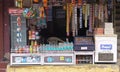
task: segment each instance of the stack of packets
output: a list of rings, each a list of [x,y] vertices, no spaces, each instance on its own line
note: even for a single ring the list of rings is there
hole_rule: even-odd
[[[106,22],[105,25],[104,32],[105,36],[107,34],[114,34],[113,23],[109,22]]]
[[[99,35],[103,35],[104,33],[104,28],[95,28],[94,33],[95,34]]]

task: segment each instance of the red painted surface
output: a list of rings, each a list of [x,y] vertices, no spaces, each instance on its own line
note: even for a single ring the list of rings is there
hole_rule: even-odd
[[[2,8],[3,10],[3,5],[1,1],[0,4],[0,60],[3,56],[3,48],[4,50],[3,45],[3,12]]]
[[[9,7],[14,7],[14,0],[0,0],[0,72],[5,72],[6,67],[8,63],[9,62],[2,61],[3,59],[3,57],[6,52],[10,52],[10,28],[9,15],[8,11]]]
[[[12,0],[1,0],[0,3],[0,72],[5,72],[6,67],[8,63],[9,62],[2,61],[3,59],[3,57],[6,52],[10,52],[10,29],[9,16],[8,11],[9,7],[14,7],[14,0],[10,1]]]
[[[7,62],[1,61],[0,64],[0,70],[2,70],[7,67],[8,62],[6,61]]]
[[[14,0],[10,1],[12,0],[3,0],[3,3],[4,7],[3,5],[4,11],[4,15],[3,13],[4,17],[3,20],[4,18],[3,22],[4,21],[3,25],[4,23],[4,53],[9,52],[10,52],[10,27],[9,14],[8,9],[14,7]]]
[[[6,70],[0,70],[0,72],[6,72]]]
[[[8,62],[1,61],[0,64],[0,72],[6,72],[6,70]]]

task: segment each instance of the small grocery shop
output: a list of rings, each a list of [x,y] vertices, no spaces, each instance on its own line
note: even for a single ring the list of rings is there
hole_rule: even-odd
[[[10,66],[21,66],[28,65],[26,66],[35,65],[41,65],[41,66],[45,65],[49,66],[50,65],[70,65],[91,64],[96,64],[100,63],[105,64],[117,63],[117,36],[114,31],[114,24],[113,20],[114,14],[113,9],[114,0],[14,0],[14,6],[9,8],[8,7],[9,20],[9,24],[10,52]]]
[[[111,0],[100,1],[92,0],[93,1],[85,0],[79,0],[77,1],[73,0],[69,1],[61,0],[41,0],[43,1],[35,0],[16,0],[15,4],[16,8],[9,8],[10,19],[11,31],[11,56],[10,63],[11,65],[22,64],[34,64],[47,65],[51,64],[55,65],[64,64],[79,64],[90,63],[92,64],[101,62],[102,63],[106,62],[111,63],[111,62],[116,63],[117,55],[117,35],[114,34],[113,23],[113,17],[112,8],[113,1]]]

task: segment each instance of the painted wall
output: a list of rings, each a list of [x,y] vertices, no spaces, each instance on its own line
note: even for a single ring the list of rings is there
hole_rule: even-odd
[[[3,6],[2,1],[0,1],[0,60],[3,56],[3,12],[2,8]]]

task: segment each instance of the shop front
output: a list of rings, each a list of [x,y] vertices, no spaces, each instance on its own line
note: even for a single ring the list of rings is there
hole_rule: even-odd
[[[112,0],[107,0],[103,1],[99,0],[90,0],[92,1],[86,0],[15,0],[14,3],[14,7],[8,8],[9,17],[10,39],[10,63],[7,67],[7,72],[12,72],[13,69],[16,72],[20,72],[25,70],[30,71],[29,69],[33,69],[31,71],[35,69],[39,72],[39,68],[40,69],[46,72],[45,69],[52,71],[52,69],[56,70],[55,72],[59,72],[56,69],[66,70],[66,72],[73,69],[77,71],[78,70],[79,71],[83,70],[85,72],[85,68],[93,67],[97,67],[95,68],[91,68],[86,71],[94,71],[94,69],[96,69],[100,70],[102,66],[97,65],[97,63],[103,64],[116,64],[117,62],[117,36],[114,32],[113,13],[113,7],[114,1]],[[108,66],[104,65],[105,67],[105,72],[107,72],[107,69],[111,71],[112,71],[111,66]],[[78,66],[82,64],[84,66]],[[117,69],[117,64],[116,66],[116,70],[119,70]],[[68,70],[64,68],[64,67],[68,68]],[[25,69],[22,67],[26,66]],[[93,65],[96,64],[95,66]]]

